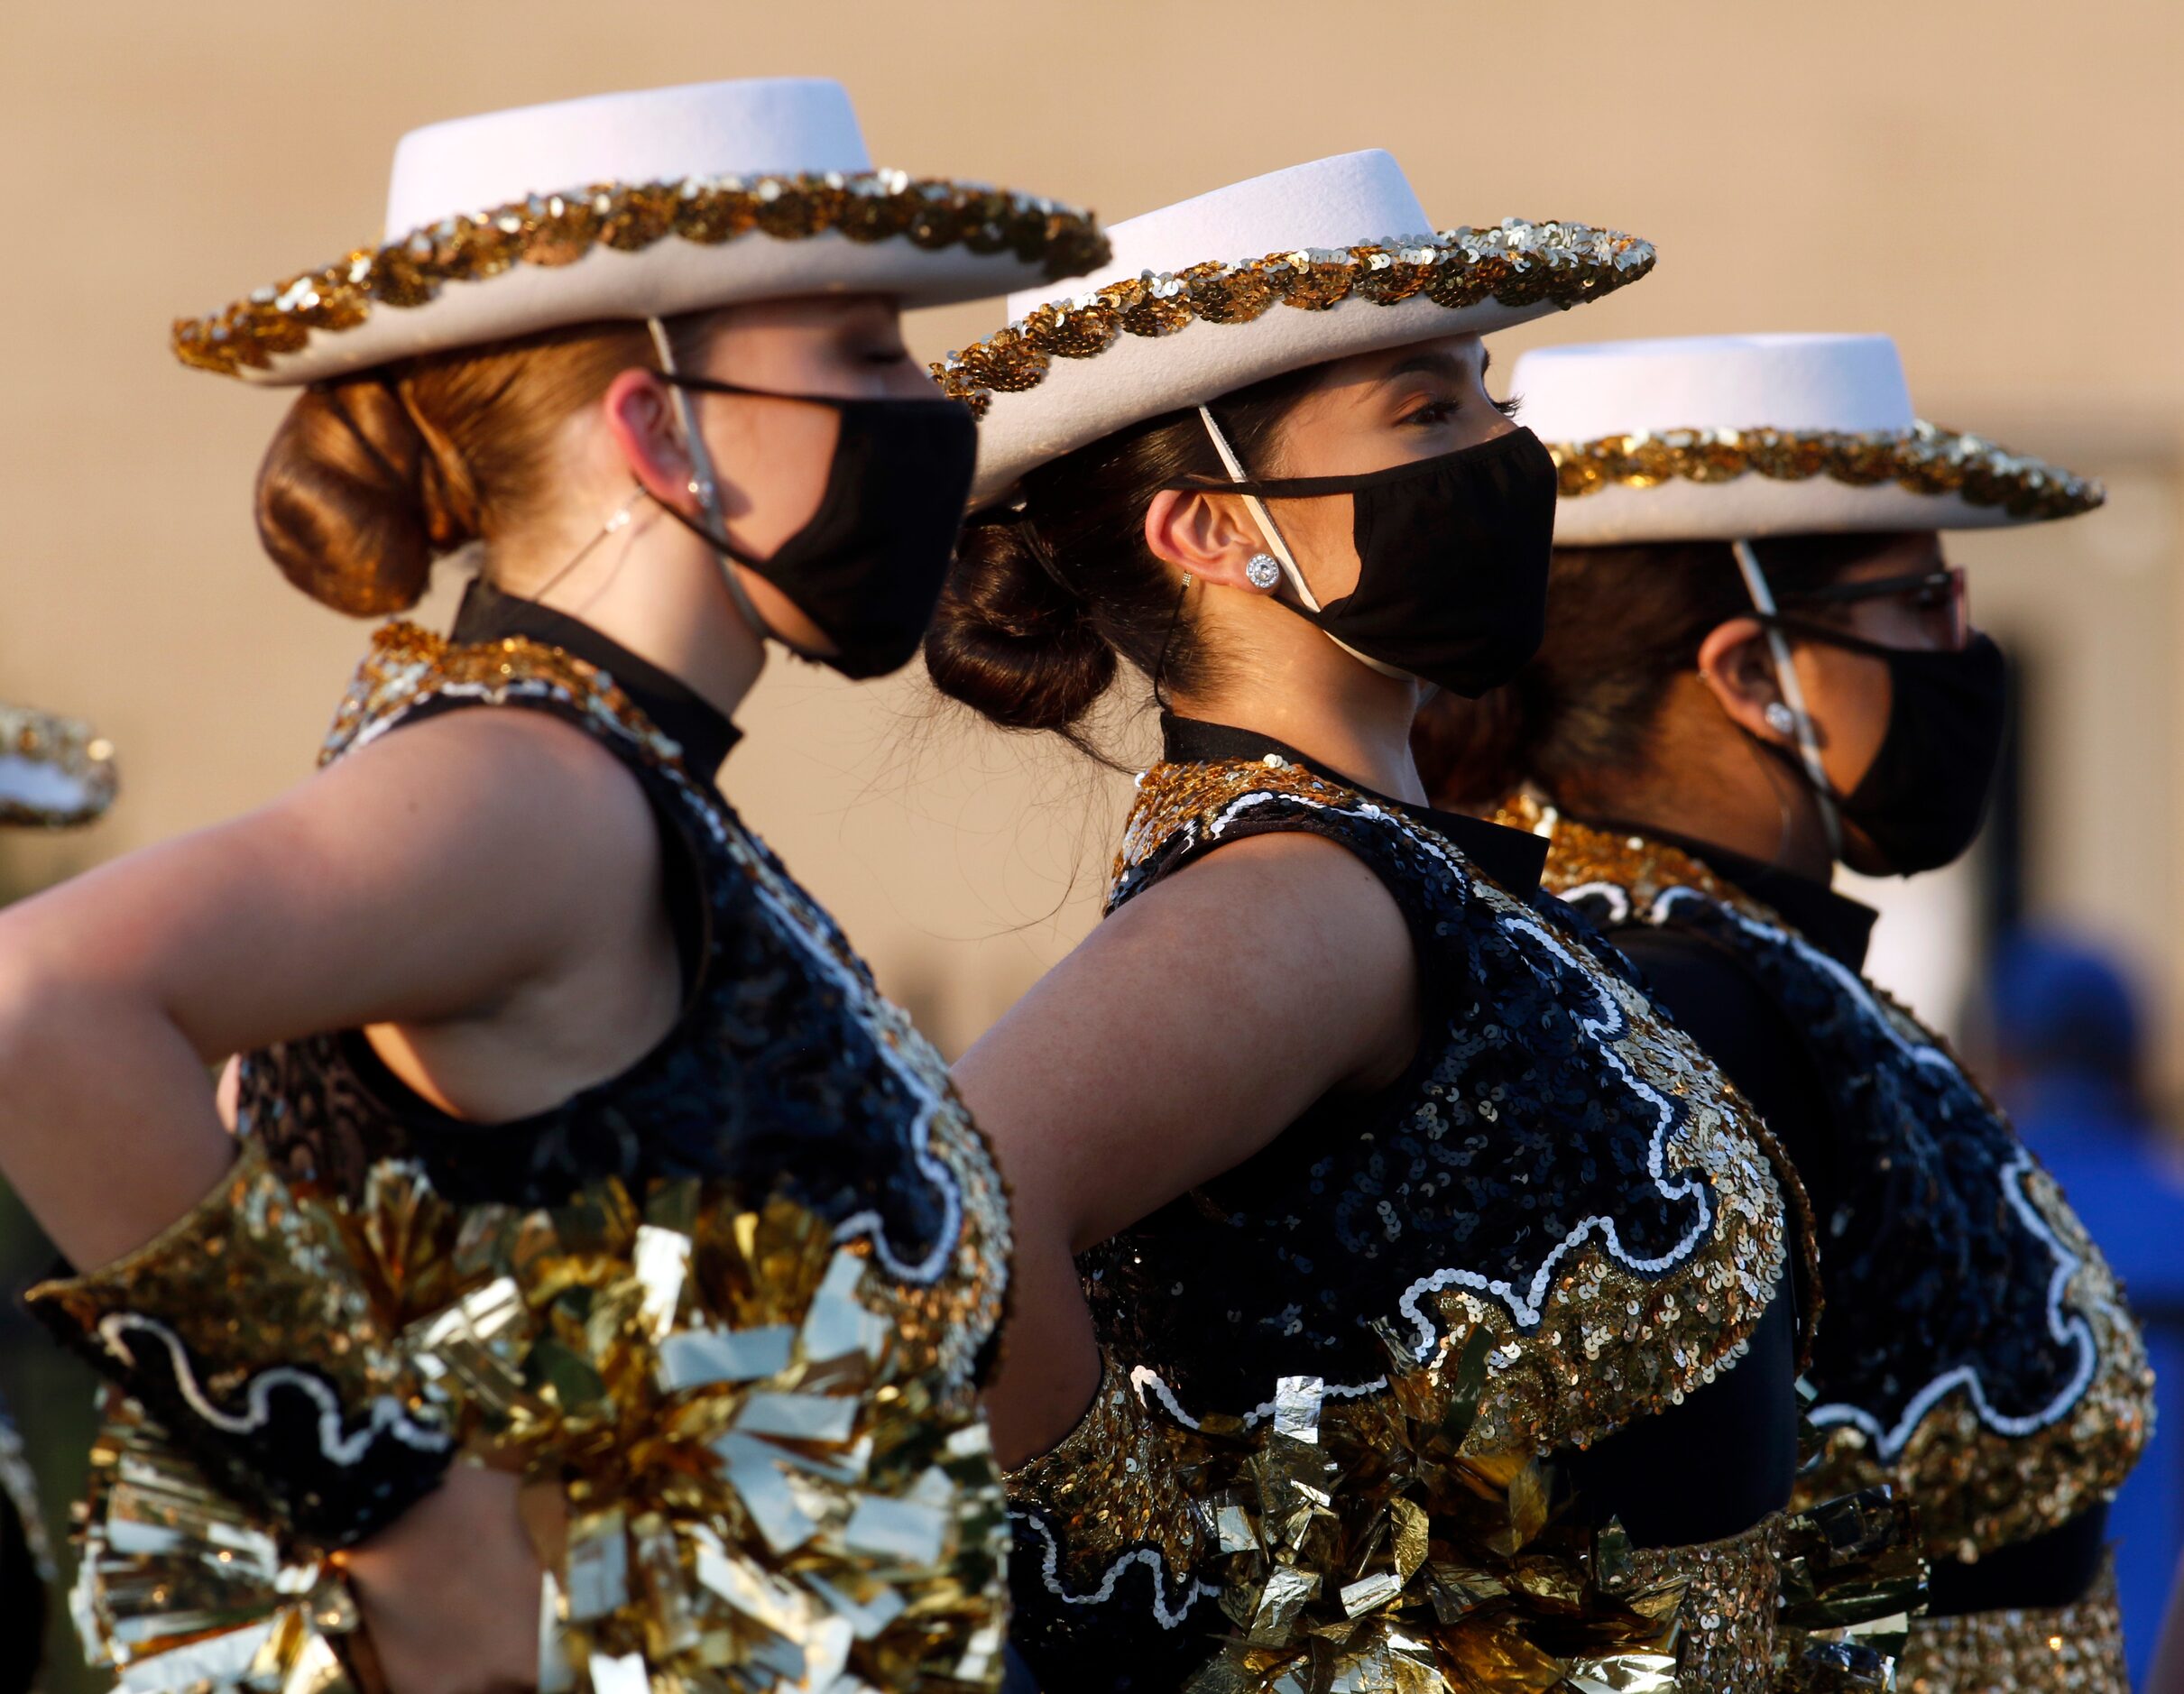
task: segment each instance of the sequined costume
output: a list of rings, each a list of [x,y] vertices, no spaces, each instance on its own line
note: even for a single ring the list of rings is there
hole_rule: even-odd
[[[88,1558],[104,1648],[125,1667],[148,1639],[175,1651],[175,1680],[266,1688],[329,1661],[303,1637],[353,1625],[325,1558],[428,1489],[463,1445],[567,1483],[570,1543],[553,1593],[577,1687],[825,1685],[835,1674],[887,1689],[993,1682],[1003,1636],[1001,1498],[973,1398],[1002,1315],[1009,1247],[1005,1191],[935,1053],[882,997],[835,926],[737,818],[710,778],[734,732],[693,694],[576,621],[479,588],[449,641],[405,623],[381,631],[326,743],[328,761],[432,716],[458,710],[539,710],[582,729],[635,775],[659,817],[687,992],[672,1031],[626,1072],[529,1119],[487,1126],[450,1119],[402,1086],[355,1032],[294,1040],[242,1059],[237,1127],[246,1145],[225,1200],[176,1226],[202,1287],[201,1321],[141,1262],[46,1290],[41,1308],[136,1396],[101,1441]],[[148,1590],[199,1591],[212,1579],[174,1553],[242,1547],[213,1589],[260,1607],[217,1664],[175,1616],[146,1621]],[[151,1558],[127,1526],[149,1520],[170,1532]],[[338,1362],[311,1354],[327,1331],[355,1339]]]
[[[1761,1688],[1774,1643],[1774,1542],[1792,1471],[1793,1282],[1811,1290],[1810,1241],[1755,1118],[1583,925],[1535,888],[1540,854],[1519,835],[1369,796],[1261,737],[1172,721],[1168,758],[1143,777],[1114,870],[1110,911],[1226,842],[1276,830],[1314,833],[1343,845],[1375,872],[1402,908],[1417,950],[1424,1026],[1415,1062],[1387,1090],[1329,1096],[1253,1157],[1108,1239],[1079,1260],[1105,1359],[1105,1379],[1086,1418],[1057,1448],[1011,1474],[1018,1636],[1047,1689],[1179,1689],[1217,1652],[1221,1689],[1278,1685],[1266,1668],[1315,1604],[1341,1602],[1308,1620],[1321,1643],[1368,1687],[1442,1688],[1417,1667],[1436,1663],[1453,1687],[1516,1686],[1545,1662],[1533,1639],[1468,1633],[1484,1590],[1538,1574],[1460,1572],[1444,1540],[1462,1535],[1446,1436],[1489,1468],[1468,1486],[1506,1501],[1514,1550],[1547,1515],[1520,1479],[1542,1455],[1578,1453],[1589,1524],[1620,1539],[1644,1491],[1607,1459],[1634,1427],[1682,1462],[1682,1517],[1605,1572],[1580,1558],[1567,1588],[1680,1594],[1684,1687]],[[1313,1552],[1313,1528],[1269,1499],[1315,1500],[1341,1551]],[[1673,1431],[1707,1428],[1706,1408],[1735,1402],[1728,1429],[1675,1447]],[[1731,1503],[1729,1521],[1700,1528],[1716,1502],[1702,1466]]]
[[[1811,883],[1709,847],[1580,824],[1516,801],[1500,815],[1549,836],[1546,883],[1595,917],[1654,980],[1669,1005],[1759,1103],[1807,1178],[1820,1226],[1829,1305],[1810,1373],[1827,1446],[1801,1488],[1823,1493],[1886,1477],[1912,1502],[1934,1567],[1933,1616],[1916,1622],[1903,1685],[1931,1694],[1979,1688],[2124,1690],[2112,1583],[2101,1568],[2105,1507],[2151,1433],[2151,1379],[2142,1340],[2115,1280],[2053,1182],[1940,1039],[1859,974],[1871,914]]]

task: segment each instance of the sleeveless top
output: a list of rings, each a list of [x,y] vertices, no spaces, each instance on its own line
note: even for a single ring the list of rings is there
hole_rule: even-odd
[[[2047,1535],[2038,1562],[2082,1588],[2097,1569],[2101,1514],[2151,1434],[2152,1378],[2143,1341],[2117,1282],[2053,1181],[1942,1040],[1838,956],[1681,845],[1588,827],[1518,801],[1500,814],[1549,836],[1546,882],[1616,935],[1657,929],[1691,943],[1721,973],[1723,996],[1755,997],[1776,1008],[1817,1086],[1824,1143],[1811,1152],[1833,1169],[1818,1193],[1829,1306],[1809,1373],[1827,1449],[1807,1487],[1829,1493],[1885,1478],[1912,1498],[1936,1573],[1936,1611],[2067,1603],[2078,1594],[1995,1595],[1950,1607],[1949,1561],[2008,1571],[2010,1549]]]
[[[1286,830],[1334,840],[1374,870],[1401,907],[1417,953],[1424,1022],[1415,1060],[1389,1089],[1327,1097],[1253,1156],[1080,1257],[1106,1373],[1087,1416],[1062,1443],[1010,1477],[1018,1642],[1046,1688],[1180,1689],[1241,1618],[1214,1577],[1217,1557],[1237,1544],[1224,1496],[1208,1500],[1203,1439],[1276,1438],[1308,1416],[1325,1450],[1371,1450],[1396,1376],[1483,1337],[1486,1367],[1466,1450],[1542,1455],[1602,1443],[1637,1420],[1668,1429],[1710,1383],[1722,1389],[1765,1326],[1797,1254],[1811,1286],[1811,1246],[1760,1125],[1698,1050],[1664,1020],[1613,953],[1534,885],[1540,857],[1508,832],[1374,797],[1268,741],[1202,724],[1170,723],[1170,758],[1144,775],[1112,873],[1110,912],[1227,841]],[[1720,1685],[1755,1686],[1766,1607],[1746,1593],[1699,1607],[1750,1662]],[[1695,1445],[1680,1452],[1683,1489],[1701,1495],[1723,1454]],[[1370,1459],[1322,1485],[1330,1496],[1379,1487]],[[1776,1401],[1787,1404],[1795,1366],[1788,1343],[1771,1360]],[[1755,1544],[1720,1561],[1771,1581],[1772,1561]],[[1787,1500],[1792,1459],[1783,1448],[1774,1495],[1735,1530]]]
[[[567,1518],[539,1631],[542,1680],[559,1686],[995,1686],[1006,1633],[1004,1498],[974,1394],[1001,1320],[1011,1242],[1002,1182],[935,1054],[882,997],[836,928],[722,799],[709,775],[734,735],[722,714],[579,621],[480,588],[448,640],[401,622],[379,631],[326,745],[329,761],[443,712],[544,712],[587,735],[632,775],[655,811],[687,993],[669,1031],[624,1072],[518,1122],[466,1123],[417,1098],[352,1034],[294,1040],[242,1058],[237,1129],[244,1149],[221,1189],[142,1254],[48,1290],[41,1308],[65,1335],[154,1334],[165,1348],[102,1349],[127,1397],[110,1394],[82,1511],[78,1614],[92,1659],[144,1690],[242,1678],[254,1687],[348,1686],[344,1653],[358,1622],[341,1553],[428,1491],[459,1448],[561,1490]]]
[[[837,927],[721,797],[712,774],[736,735],[724,718],[677,681],[576,620],[481,585],[471,591],[450,640],[400,621],[379,631],[326,740],[323,764],[406,726],[453,710],[540,711],[583,730],[633,774],[661,823],[671,917],[686,962],[686,1002],[672,1029],[631,1067],[549,1109],[514,1122],[478,1125],[440,1112],[398,1081],[357,1031],[319,1035],[270,1046],[240,1061],[238,1131],[266,1143],[279,1165],[355,1195],[375,1161],[411,1158],[455,1201],[550,1206],[601,1179],[716,1178],[797,1200],[877,1260],[899,1330],[929,1348],[966,1393],[988,1363],[1002,1313],[1010,1246],[1005,1192],[991,1154],[954,1091],[940,1056],[886,999]]]

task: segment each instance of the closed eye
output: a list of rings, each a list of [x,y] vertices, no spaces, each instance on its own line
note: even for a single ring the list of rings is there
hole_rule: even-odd
[[[1492,400],[1493,408],[1506,419],[1515,420],[1518,417],[1522,404],[1521,398],[1515,396],[1505,399]]]

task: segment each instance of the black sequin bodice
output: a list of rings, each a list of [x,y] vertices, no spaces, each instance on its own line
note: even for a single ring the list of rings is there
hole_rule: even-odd
[[[1434,823],[1280,756],[1164,762],[1143,778],[1110,885],[1110,910],[1227,842],[1269,831],[1305,831],[1340,842],[1375,871],[1405,916],[1418,960],[1424,1033],[1415,1062],[1396,1085],[1367,1095],[1330,1095],[1251,1158],[1128,1228],[1079,1260],[1106,1362],[1107,1382],[1084,1425],[1012,1478],[1019,1638],[1052,1687],[1175,1688],[1225,1623],[1203,1577],[1212,1551],[1181,1453],[1195,1428],[1267,1428],[1286,1380],[1313,1379],[1331,1421],[1369,1419],[1387,1391],[1391,1343],[1430,1359],[1478,1327],[1493,1340],[1474,1442],[1479,1450],[1546,1453],[1591,1447],[1726,1380],[1770,1316],[1786,1321],[1792,1256],[1810,1249],[1759,1125],[1710,1063],[1661,1017],[1619,958],[1560,903],[1529,887],[1504,888]],[[1769,1357],[1780,1400],[1790,1403],[1793,1348]],[[1772,1505],[1787,1497],[1791,1460],[1784,1447]]]
[[[436,713],[487,707],[546,711],[589,733],[633,772],[651,801],[687,894],[675,915],[692,971],[685,1008],[668,1035],[630,1070],[520,1122],[476,1125],[438,1112],[392,1077],[356,1031],[314,1036],[246,1055],[240,1067],[239,1125],[290,1168],[354,1192],[377,1160],[416,1158],[442,1192],[459,1201],[552,1205],[590,1182],[687,1176],[731,1179],[755,1195],[781,1192],[833,1222],[841,1239],[861,1241],[912,1294],[957,1374],[966,1379],[989,1350],[1000,1314],[1009,1240],[1005,1197],[992,1158],[949,1083],[942,1060],[875,985],[837,928],[602,664],[523,636],[453,643],[399,623],[381,632],[327,742],[327,760]]]
[[[1604,925],[1654,927],[1691,939],[1725,962],[1733,994],[1755,990],[1782,1013],[1817,1082],[1825,1127],[1811,1154],[1831,1166],[1820,1222],[1829,1305],[1810,1371],[1829,1455],[1810,1487],[1821,1495],[1885,1478],[1911,1494],[1934,1557],[1970,1561],[2062,1525],[2101,1504],[2129,1470],[2151,1430],[2151,1386],[2143,1343],[2115,1278],[2055,1183],[1942,1040],[1834,953],[1679,846],[1554,819],[1546,881]]]

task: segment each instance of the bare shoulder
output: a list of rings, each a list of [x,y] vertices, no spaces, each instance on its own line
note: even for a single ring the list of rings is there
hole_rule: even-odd
[[[1392,893],[1363,859],[1334,841],[1311,833],[1283,830],[1230,841],[1153,884],[1117,910],[1102,927],[1166,934],[1178,941],[1192,935],[1223,951],[1246,952],[1267,966],[1311,971],[1322,984],[1354,981],[1385,988],[1392,974],[1401,993],[1408,995],[1415,969],[1408,926]]]
[[[472,835],[547,870],[558,867],[595,879],[594,887],[645,875],[659,861],[658,834],[650,801],[633,771],[594,737],[548,712],[524,709],[471,709],[441,714],[379,738],[340,760],[293,794],[293,803],[345,812],[372,811],[383,819],[404,819],[445,843]]]
[[[1394,898],[1353,853],[1317,836],[1272,833],[1230,842],[1136,894],[1051,971],[957,1063],[956,1075],[975,1114],[996,1141],[1020,1200],[1080,1249],[1251,1156],[1329,1091],[1384,1086],[1409,1063],[1418,1037],[1417,967],[1405,923]]]

